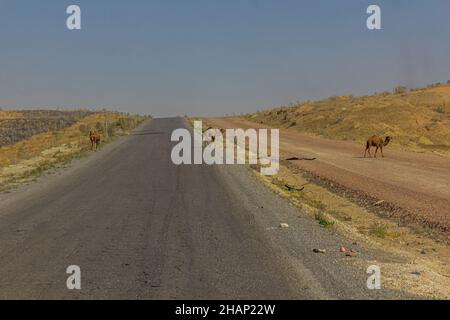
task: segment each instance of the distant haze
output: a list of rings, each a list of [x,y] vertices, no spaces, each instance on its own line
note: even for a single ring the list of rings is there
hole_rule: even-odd
[[[334,95],[352,94],[357,95],[390,90],[396,85],[417,86],[450,80],[450,0],[406,0],[384,1],[348,0],[247,0],[212,1],[208,0],[158,0],[111,1],[103,0],[44,0],[0,0],[0,108],[58,107],[63,108],[105,108],[158,116],[239,114],[310,99],[319,99]],[[366,8],[374,2],[382,8],[382,31],[369,31],[366,27]],[[66,27],[66,7],[75,3],[82,8],[82,31],[68,31]]]

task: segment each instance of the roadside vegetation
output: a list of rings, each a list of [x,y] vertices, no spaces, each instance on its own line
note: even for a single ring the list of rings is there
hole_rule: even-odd
[[[282,128],[290,128],[304,132],[332,139],[357,141],[364,144],[367,138],[375,134],[384,136],[388,135],[393,137],[392,146],[409,150],[421,152],[431,152],[443,155],[450,155],[450,83],[446,84],[436,84],[423,88],[411,90],[401,86],[397,87],[391,92],[378,93],[370,96],[355,97],[351,95],[331,97],[320,101],[307,101],[242,116],[248,120]]]
[[[0,111],[0,147],[14,144],[37,134],[52,131],[57,131],[68,127],[74,124],[81,119],[89,115],[93,114],[93,112],[88,110],[66,111],[47,110],[34,110],[30,111],[12,112],[4,111]]]
[[[117,137],[127,134],[149,117],[107,111],[97,112],[80,110],[80,111],[0,111],[0,191],[6,191],[25,183],[33,181],[38,177],[49,170],[67,165],[73,159],[85,155],[91,148],[89,133],[93,129],[102,135],[102,142],[100,146],[112,141]]]
[[[281,165],[279,173],[275,176],[263,176],[259,174],[259,167],[252,166],[256,176],[260,178],[267,187],[282,197],[286,198],[316,220],[318,227],[327,229],[331,232],[346,236],[356,249],[360,243],[374,249],[379,254],[376,261],[366,261],[356,251],[354,257],[344,257],[345,262],[359,265],[362,269],[374,264],[381,267],[384,287],[407,292],[415,296],[431,299],[450,299],[450,253],[448,244],[441,239],[430,236],[425,229],[418,226],[402,225],[386,217],[381,217],[378,212],[377,203],[373,203],[370,208],[362,207],[357,204],[317,183],[306,173],[294,172],[285,165]],[[337,252],[342,244],[336,243],[336,248],[326,248],[326,252],[335,250]],[[296,191],[293,187],[297,188],[302,191]]]

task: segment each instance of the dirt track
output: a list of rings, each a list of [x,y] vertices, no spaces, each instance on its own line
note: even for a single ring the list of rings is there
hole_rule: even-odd
[[[319,177],[335,183],[342,187],[371,199],[384,200],[383,206],[390,209],[394,215],[402,220],[413,221],[446,232],[450,231],[450,159],[433,155],[394,150],[388,146],[384,149],[386,158],[364,158],[364,146],[353,142],[328,140],[323,138],[310,136],[291,129],[281,129],[280,134],[280,149],[281,159],[293,156],[317,157],[316,161],[293,161],[292,165],[309,172]],[[207,120],[219,128],[262,128],[267,126],[235,118],[216,118]]]

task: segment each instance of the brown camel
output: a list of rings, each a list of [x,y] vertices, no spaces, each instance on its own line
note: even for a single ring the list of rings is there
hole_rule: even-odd
[[[89,136],[91,143],[91,149],[93,150],[97,150],[98,146],[101,141],[101,135],[95,131],[90,131]]]
[[[375,159],[379,148],[381,151],[382,157],[384,157],[383,151],[383,147],[388,145],[391,140],[391,137],[387,136],[383,141],[383,138],[379,136],[373,136],[368,139],[368,140],[366,144],[366,148],[364,157],[366,157],[367,153],[368,153],[371,158],[372,156],[370,152],[371,147],[376,147],[376,150],[374,155]]]
[[[214,129],[219,131],[220,131],[220,134],[221,132],[223,138],[224,138],[226,134],[226,130],[224,129]],[[216,137],[215,135],[209,134],[208,137],[213,142],[215,142]],[[215,128],[209,127],[204,131],[206,132],[210,130],[212,130]],[[217,135],[217,131],[216,132]]]

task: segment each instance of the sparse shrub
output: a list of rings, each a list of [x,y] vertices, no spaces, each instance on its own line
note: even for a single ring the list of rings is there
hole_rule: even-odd
[[[402,94],[407,93],[408,89],[404,86],[398,86],[394,88],[393,92],[396,94]]]
[[[117,122],[117,126],[123,130],[126,130],[135,126],[134,120],[130,118],[120,118]]]
[[[327,212],[332,216],[344,221],[349,222],[347,221],[351,221],[354,219],[349,215],[347,214],[337,210],[331,210]]]
[[[90,130],[88,126],[83,124],[79,126],[79,131],[84,135],[85,135],[89,134]]]
[[[435,111],[436,112],[442,114],[446,113],[445,112],[444,108],[441,106],[440,106],[436,108]]]
[[[112,124],[108,126],[108,135],[109,137],[113,137],[115,133],[115,125]]]
[[[29,157],[26,146],[23,144],[22,143],[18,149],[18,153],[17,154],[20,159],[28,159]]]
[[[57,141],[63,137],[63,132],[59,131],[52,131],[51,133],[54,138],[55,141]]]
[[[98,122],[97,122],[95,126],[95,129],[98,133],[103,134],[104,132],[104,125],[102,123]]]
[[[371,225],[369,231],[370,234],[376,236],[380,238],[386,238],[388,235],[388,227],[386,224],[380,223],[375,223]]]
[[[326,228],[330,228],[334,226],[335,225],[335,221],[329,220],[321,213],[320,212],[315,215],[315,219],[319,222],[320,225]]]

